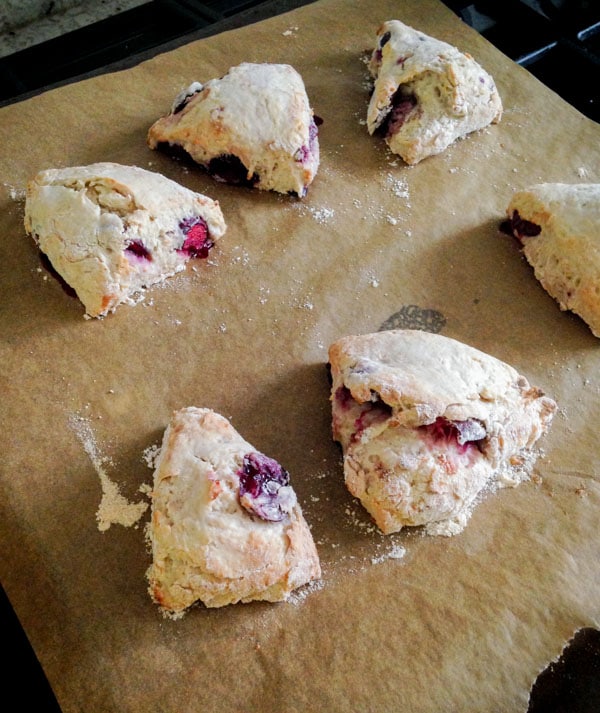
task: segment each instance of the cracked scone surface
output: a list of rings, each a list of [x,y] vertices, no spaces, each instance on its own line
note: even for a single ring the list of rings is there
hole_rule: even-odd
[[[25,208],[25,230],[31,234],[58,274],[75,290],[89,317],[103,317],[123,303],[134,304],[142,290],[182,270],[190,257],[205,257],[212,245],[225,234],[226,226],[218,202],[192,191],[160,174],[137,167],[106,162],[41,171],[28,183]]]
[[[342,445],[345,481],[350,492],[359,499],[384,534],[395,532],[406,526],[438,524],[439,534],[454,534],[465,526],[477,495],[490,483],[517,484],[527,477],[535,459],[534,445],[548,429],[557,405],[509,365],[472,347],[447,337],[416,330],[391,330],[372,334],[344,337],[331,345],[329,351],[332,385],[331,393],[333,438]]]
[[[507,208],[507,213],[513,235],[522,243],[522,251],[534,271],[535,276],[544,288],[558,303],[561,310],[569,310],[580,316],[588,325],[595,336],[600,338],[600,184],[579,184],[545,183],[535,185],[515,192]]]
[[[180,147],[197,163],[219,180],[282,193],[294,193],[301,197],[305,195],[317,172],[319,164],[318,131],[303,81],[299,73],[290,64],[245,63],[231,68],[223,77],[203,83],[195,82],[177,96],[168,115],[157,120],[148,131],[148,144],[152,149],[164,145]]]
[[[224,417],[208,409],[188,407],[175,412],[166,430],[155,472],[152,496],[152,516],[148,531],[153,560],[148,572],[149,590],[153,599],[167,613],[180,614],[198,600],[210,608],[254,600],[283,601],[296,588],[320,577],[320,565],[315,545],[286,471],[275,461],[256,451]]]
[[[429,156],[440,153],[458,139],[500,120],[502,113],[502,103],[493,78],[469,55],[448,44],[416,30],[397,20],[391,20],[382,24],[377,33],[377,44],[371,56],[369,69],[374,79],[374,89],[367,112],[367,125],[369,133],[382,135],[391,151],[399,155],[407,164],[415,164]]]

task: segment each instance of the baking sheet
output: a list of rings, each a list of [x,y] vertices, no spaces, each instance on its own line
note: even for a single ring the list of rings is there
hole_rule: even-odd
[[[600,128],[539,83],[434,0],[394,2],[323,0],[279,17],[190,44],[129,69],[67,86],[0,110],[1,295],[0,316],[2,372],[1,579],[64,711],[303,711],[307,710],[524,711],[534,678],[579,627],[600,625],[598,516],[600,468],[597,447],[600,343],[577,317],[563,313],[537,283],[513,240],[497,230],[512,191],[539,181],[600,182]],[[420,529],[383,537],[343,485],[340,452],[331,439],[326,365],[328,344],[344,334],[371,332],[388,325],[432,328],[506,360],[558,401],[559,409],[530,483],[483,497],[464,532],[452,538],[424,536]],[[173,409],[189,405],[210,407],[228,417],[246,440],[287,467],[320,551],[324,578],[280,605],[256,603],[215,610],[192,608],[180,622],[164,619],[148,597],[144,576],[151,559],[144,540],[152,457]],[[100,320],[84,320],[82,308],[46,270],[22,226],[24,185],[39,169],[109,160],[153,169],[220,201],[229,229],[209,258],[147,293],[144,302]],[[192,167],[146,148],[145,132],[183,86],[220,75],[241,61],[289,62],[302,74],[313,108],[320,117],[321,170],[304,200],[221,185]],[[495,78],[506,109],[501,123],[454,145],[443,154],[409,168],[367,132],[365,122],[369,91],[365,54],[373,45],[378,24],[396,18],[469,51]]]

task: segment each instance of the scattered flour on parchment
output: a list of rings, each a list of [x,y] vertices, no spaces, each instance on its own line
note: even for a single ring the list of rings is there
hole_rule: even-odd
[[[25,200],[26,194],[26,188],[18,188],[12,185],[7,183],[3,183],[4,187],[8,190],[9,195],[12,200],[19,202]]]
[[[104,467],[110,463],[110,459],[100,453],[89,420],[79,415],[74,415],[69,418],[69,424],[89,457],[99,477],[102,490],[102,498],[96,514],[99,531],[106,531],[113,524],[118,524],[129,527],[137,523],[148,507],[148,503],[141,501],[137,503],[130,502],[120,494],[118,485],[110,480]]]
[[[371,564],[379,564],[389,559],[401,559],[406,555],[406,550],[402,545],[395,544],[389,550],[382,554],[378,556],[371,559]]]
[[[315,220],[320,223],[325,223],[334,218],[335,212],[333,209],[325,208],[316,209],[314,208],[309,208],[309,210]]]
[[[145,463],[146,463],[147,467],[154,470],[156,467],[161,450],[161,445],[155,444],[148,447],[143,451],[142,458]]]
[[[404,199],[408,202],[410,198],[410,194],[408,185],[405,179],[395,177],[392,173],[387,173],[386,179],[386,183],[389,188],[396,197]]]
[[[296,605],[300,604],[309,596],[315,592],[324,588],[324,581],[320,579],[311,582],[290,593],[286,602]]]
[[[335,216],[335,210],[331,208],[325,207],[310,206],[305,204],[295,203],[292,208],[303,214],[309,214],[317,223],[323,224],[332,221]]]

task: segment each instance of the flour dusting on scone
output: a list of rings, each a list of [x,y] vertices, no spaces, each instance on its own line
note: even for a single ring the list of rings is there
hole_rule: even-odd
[[[208,409],[188,407],[175,412],[165,432],[162,447],[156,466],[152,496],[152,517],[147,531],[153,558],[148,574],[150,596],[168,615],[180,615],[198,600],[208,607],[219,607],[233,603],[260,600],[275,602],[286,600],[293,590],[321,577],[319,558],[311,533],[303,515],[287,471],[276,461],[259,452],[243,439],[226,418]]]
[[[415,164],[427,157],[442,152],[456,140],[501,119],[502,103],[493,79],[471,56],[444,42],[431,37],[396,20],[390,20],[379,27],[377,43],[370,60],[369,69],[374,79],[374,89],[368,109],[367,124],[369,133],[383,136],[391,151],[399,155],[407,164]]]
[[[600,338],[600,184],[580,184],[547,183],[535,185],[515,192],[507,208],[507,213],[512,233],[522,243],[522,252],[534,270],[534,274],[546,291],[558,302],[560,309],[573,311],[586,322],[595,336]]]
[[[195,82],[176,97],[170,113],[153,123],[148,133],[148,145],[154,149],[162,145],[179,147],[218,180],[303,197],[317,172],[319,164],[318,130],[301,75],[288,64],[243,63],[230,69],[224,77],[203,83]]]
[[[528,477],[536,456],[533,447],[543,433],[548,429],[557,405],[509,365],[472,347],[450,338],[417,330],[391,330],[366,335],[345,337],[330,345],[329,357],[332,379],[332,436],[343,448],[345,482],[350,492],[359,499],[385,534],[395,532],[406,526],[427,525],[429,533],[454,534],[465,526],[476,498],[488,485],[515,485]]]
[[[88,317],[103,317],[123,303],[134,304],[144,288],[160,282],[182,270],[191,257],[206,257],[213,244],[225,233],[226,227],[218,202],[195,192],[157,173],[133,166],[105,162],[88,165],[41,171],[28,183],[25,208],[25,226],[56,271],[75,292],[83,304]]]

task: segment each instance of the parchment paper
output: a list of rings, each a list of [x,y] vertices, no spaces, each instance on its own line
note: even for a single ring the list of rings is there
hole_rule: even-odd
[[[581,320],[560,310],[538,284],[513,240],[497,230],[512,191],[538,181],[600,182],[599,129],[433,0],[364,1],[325,0],[264,22],[187,45],[130,69],[64,87],[0,110],[2,440],[1,491],[2,581],[65,713],[77,711],[525,711],[533,679],[580,626],[600,626],[598,514],[600,469],[597,444],[600,344]],[[415,326],[415,315],[430,327],[505,359],[557,400],[560,407],[530,483],[483,497],[464,533],[451,538],[427,537],[419,529],[384,538],[344,488],[339,448],[331,441],[327,346],[342,335],[375,331],[383,325]],[[208,406],[228,417],[246,439],[287,467],[322,556],[323,580],[282,605],[260,603],[209,610],[196,606],[180,621],[165,620],[147,595],[145,574],[150,558],[143,536],[149,510],[133,525],[99,510],[114,485],[125,508],[149,502],[143,488],[151,483],[150,455],[175,407]],[[100,320],[84,320],[82,307],[48,274],[22,225],[24,184],[39,169],[109,160],[156,170],[220,201],[229,229],[209,258],[147,293],[145,301]],[[221,75],[240,61],[289,62],[302,74],[314,110],[321,118],[321,169],[305,200],[220,185],[198,170],[145,147],[146,130],[185,85]],[[367,132],[365,122],[369,93],[364,51],[372,49],[378,24],[394,17],[469,51],[495,77],[505,105],[503,120],[410,169]]]

